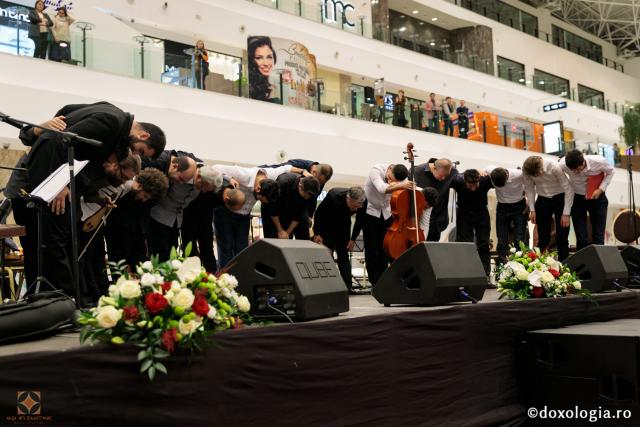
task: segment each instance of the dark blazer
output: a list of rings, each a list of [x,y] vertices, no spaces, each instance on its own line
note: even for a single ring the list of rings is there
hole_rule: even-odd
[[[276,181],[279,188],[279,195],[276,203],[269,203],[264,205],[266,214],[273,217],[279,217],[281,224],[289,224],[293,221],[299,222],[303,221],[311,203],[316,203],[316,198],[306,199],[300,196],[298,189],[298,185],[302,177],[298,174],[288,173],[284,173],[279,176]]]
[[[429,164],[434,163],[437,159],[431,158],[427,163],[416,165],[414,169],[414,175],[415,181],[418,187],[423,188],[432,187],[438,190],[438,198],[436,204],[433,208],[430,218],[430,229],[436,229],[440,232],[446,228],[449,222],[448,210],[449,198],[449,192],[453,178],[458,174],[458,171],[454,168],[446,179],[442,181],[438,181],[430,171]]]
[[[129,136],[133,120],[133,116],[106,102],[101,102],[93,104],[79,104],[66,106],[55,115],[64,115],[67,126],[66,131],[103,142],[103,147],[97,147],[85,144],[78,144],[75,149],[75,160],[86,160],[90,162],[78,176],[77,182],[78,188],[78,196],[82,195],[84,189],[89,182],[104,176],[103,163],[114,151],[121,160],[127,153],[130,145]],[[33,145],[27,160],[27,167],[29,171],[29,190],[33,189],[62,164],[67,161],[67,150],[65,145],[55,133],[44,131]]]
[[[353,213],[348,207],[346,201],[348,190],[347,188],[334,188],[329,191],[318,207],[315,213],[313,230],[315,235],[321,235],[323,239],[330,238],[336,242],[345,243],[351,240],[356,240],[362,229],[364,218],[366,214],[366,204]],[[355,214],[356,220],[352,231],[351,229],[351,218]]]
[[[29,14],[30,27],[29,28],[28,37],[32,39],[38,39],[40,36],[40,30],[39,28],[41,21],[38,14],[34,8]],[[50,18],[48,14],[43,12],[47,27],[53,27],[53,22],[51,18]]]

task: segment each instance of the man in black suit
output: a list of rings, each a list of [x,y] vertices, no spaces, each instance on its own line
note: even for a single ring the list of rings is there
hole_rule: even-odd
[[[325,245],[332,252],[336,252],[338,266],[342,277],[350,292],[352,285],[352,272],[349,252],[353,250],[356,240],[362,229],[366,211],[364,190],[360,187],[353,187],[349,188],[335,188],[330,190],[318,207],[315,213],[313,229],[314,235],[312,240],[317,243]],[[352,231],[352,217],[355,213],[356,217]]]
[[[436,189],[438,193],[437,201],[432,208],[429,230],[427,241],[439,241],[441,233],[448,225],[449,221],[448,211],[449,193],[451,186],[452,180],[458,173],[449,159],[443,158],[440,159],[432,158],[425,164],[416,165],[414,169],[414,179],[418,187],[423,188],[431,187]]]
[[[77,144],[75,151],[75,159],[90,161],[76,178],[77,192],[76,207],[85,190],[92,182],[102,178],[105,174],[104,164],[111,157],[119,162],[129,154],[132,147],[151,155],[158,155],[165,144],[165,136],[161,129],[152,124],[135,121],[133,116],[106,102],[92,104],[80,104],[64,106],[55,116],[63,116],[66,124],[66,131],[102,142],[102,147],[97,147],[85,144]],[[43,216],[44,234],[43,239],[45,275],[51,283],[67,292],[72,293],[71,249],[71,236],[69,206],[70,190],[66,187],[51,201],[51,210],[46,209]],[[45,131],[38,136],[26,160],[28,171],[27,187],[31,191],[67,160],[67,148],[58,135]],[[36,230],[27,230],[28,233],[36,233]]]
[[[315,204],[317,196],[319,192],[320,184],[316,178],[312,177],[303,177],[297,174],[286,173],[279,176],[276,181],[279,188],[279,196],[277,202],[265,204],[264,215],[262,218],[264,229],[264,236],[267,238],[280,238],[285,239],[292,238],[295,228],[303,221],[311,203]]]

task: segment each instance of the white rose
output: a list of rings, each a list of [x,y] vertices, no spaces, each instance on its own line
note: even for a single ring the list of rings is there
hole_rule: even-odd
[[[519,280],[525,281],[529,279],[529,273],[525,270],[521,270],[516,272],[516,278]]]
[[[161,284],[164,283],[164,277],[160,274],[156,273],[154,276],[157,284]]]
[[[207,316],[209,319],[213,319],[216,317],[217,313],[217,311],[215,307],[211,305],[209,305],[209,313],[208,311]]]
[[[173,281],[170,289],[175,293],[179,292],[182,288],[180,284],[176,281]]]
[[[100,327],[105,328],[113,328],[118,322],[122,316],[122,310],[119,310],[112,306],[108,305],[109,306],[104,306],[99,309],[96,318]]]
[[[188,335],[194,332],[201,324],[201,320],[198,316],[195,320],[189,320],[191,321],[185,323],[182,319],[179,321],[178,328],[180,333],[184,335]]]
[[[231,298],[232,295],[231,290],[225,287],[223,288],[221,288],[221,293],[224,297],[228,299]]]
[[[193,304],[195,298],[194,295],[190,289],[184,288],[179,291],[172,299],[171,304],[175,306],[181,307],[185,309],[190,308]]]
[[[219,286],[228,288],[233,289],[237,287],[238,283],[237,279],[233,276],[225,273],[221,275],[218,281]]]
[[[109,296],[116,298],[119,296],[118,291],[118,287],[115,285],[110,285],[108,289]]]
[[[514,254],[515,252],[516,254],[516,249],[515,247],[511,247],[510,249],[510,253]]]
[[[574,289],[579,290],[583,287],[581,287],[581,282],[579,281],[574,281],[572,284],[572,287],[573,285]]]
[[[547,271],[542,273],[541,280],[544,283],[550,283],[554,281],[555,279],[553,275],[549,272]]]
[[[545,263],[550,266],[555,264],[556,262],[557,261],[550,256],[545,259]]]
[[[171,266],[175,269],[177,270],[178,269],[182,266],[182,262],[179,260],[176,259],[171,261]]]
[[[519,263],[514,261],[511,261],[507,263],[507,267],[511,269],[515,272],[522,271],[526,271],[526,269],[523,265]]]
[[[171,302],[175,295],[173,291],[170,290],[164,295],[165,299],[169,302]]]
[[[522,257],[522,253],[523,255],[522,251],[518,251],[515,253],[516,257]]]
[[[542,272],[538,270],[535,270],[529,274],[528,280],[530,284],[534,286],[539,287],[541,286],[541,283],[543,272]]]
[[[144,273],[140,279],[141,286],[148,287],[152,286],[156,283],[156,279],[154,275],[149,273]]]
[[[249,312],[250,310],[250,303],[247,297],[245,296],[239,296],[236,301],[236,305],[237,305],[239,311],[244,312]]]
[[[147,271],[151,271],[153,268],[152,262],[150,261],[145,261],[141,266],[143,270]]]
[[[200,260],[198,257],[188,257],[182,264],[176,273],[179,278],[181,282],[189,283],[194,281],[202,271],[202,268]]]
[[[140,286],[138,282],[134,280],[128,280],[120,284],[118,288],[120,294],[123,298],[130,299],[139,297],[141,294],[141,290]]]

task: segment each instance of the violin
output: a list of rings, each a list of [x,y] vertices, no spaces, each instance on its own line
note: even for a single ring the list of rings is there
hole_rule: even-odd
[[[426,203],[423,193],[415,189],[411,190],[402,189],[393,191],[390,202],[393,219],[393,223],[387,230],[384,240],[384,249],[387,255],[394,260],[399,258],[405,251],[421,242],[425,240],[424,232],[420,229],[419,224],[420,216],[425,209]],[[410,164],[409,173],[409,180],[414,182],[414,161],[413,144],[408,142],[405,160],[408,160]]]

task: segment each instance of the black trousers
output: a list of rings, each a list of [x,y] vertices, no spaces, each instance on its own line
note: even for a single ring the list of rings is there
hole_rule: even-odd
[[[184,210],[181,232],[182,249],[184,250],[190,241],[192,245],[191,256],[199,256],[206,271],[211,272],[217,271],[217,264],[213,248],[213,213],[215,201],[214,193],[200,193],[197,198],[190,203]]]
[[[263,233],[265,238],[277,238],[277,229],[273,221],[265,208],[261,207],[261,215],[263,227]],[[308,215],[306,213],[295,228],[290,238],[295,237],[296,240],[310,240],[309,221]],[[286,230],[292,222],[292,219],[281,215],[279,218],[282,228]]]
[[[536,221],[538,228],[538,246],[544,252],[549,245],[551,239],[552,221],[555,220],[556,240],[556,244],[558,251],[558,257],[560,261],[564,261],[568,256],[568,239],[570,227],[561,227],[561,219],[564,207],[564,192],[550,198],[538,196],[535,205]]]
[[[587,213],[589,216],[592,232],[592,244],[603,245],[605,232],[608,204],[608,200],[604,193],[597,199],[586,200],[584,195],[575,194],[571,212],[571,216],[576,236],[577,246],[577,250],[584,248],[590,244],[588,234]]]
[[[331,252],[336,254],[337,263],[341,276],[350,291],[352,288],[352,273],[351,262],[349,256],[349,251],[347,250],[348,236],[346,241],[344,237],[328,235],[323,237],[323,243]]]
[[[35,47],[34,52],[34,58],[47,59],[47,53],[49,46],[48,36],[48,32],[46,33],[39,33],[39,37],[31,38],[34,42]]]
[[[453,136],[454,131],[453,122],[449,119],[445,119],[444,122],[444,135]]]
[[[457,210],[456,229],[456,242],[475,242],[477,247],[478,252],[486,274],[490,275],[490,251],[489,247],[490,227],[490,218],[488,209],[472,211],[464,211],[460,209]]]
[[[365,255],[365,260],[369,281],[374,286],[382,274],[388,267],[391,260],[384,251],[384,240],[387,229],[392,224],[392,216],[387,221],[382,217],[377,217],[367,214],[364,221],[363,232]]]
[[[218,260],[218,265],[219,269],[223,269],[234,257],[248,246],[251,219],[250,215],[242,215],[234,213],[223,207],[217,207],[214,212],[214,220],[215,232],[217,240]]]
[[[105,238],[107,246],[107,251],[109,262],[118,262],[125,259],[127,265],[134,271],[137,265],[149,259],[147,248],[146,239],[144,235],[141,231],[135,231],[116,223],[110,223],[107,219],[107,225],[105,231]]]
[[[95,302],[103,295],[107,294],[109,285],[106,273],[104,227],[97,231],[95,236],[90,244],[89,241],[94,233],[83,232],[80,225],[78,233],[79,239],[79,246],[78,251],[80,256],[85,247],[87,248],[83,256],[79,259],[80,287],[83,299],[87,302]]]
[[[26,235],[19,238],[23,249],[25,278],[27,287],[34,283],[37,277],[37,252],[38,248],[37,233],[37,209],[33,209],[27,208],[27,204],[25,200],[21,198],[11,198],[11,204],[15,222],[19,225],[25,226]]]
[[[150,227],[148,241],[149,255],[159,255],[160,261],[162,262],[168,260],[171,252],[172,247],[178,248],[178,229],[176,225],[170,227],[160,223],[151,217],[149,223]]]
[[[65,206],[65,213],[60,215],[55,215],[48,206],[44,208],[42,217],[43,223],[43,246],[42,251],[44,259],[44,275],[53,286],[62,290],[69,295],[74,295],[72,276],[71,259],[71,239],[70,216],[70,204],[67,199]],[[76,206],[81,206],[78,200]]]
[[[527,243],[525,240],[526,229],[528,220],[525,216],[526,204],[525,199],[515,203],[497,203],[496,214],[496,231],[498,243],[497,244],[497,251],[500,258],[504,260],[508,256],[509,246],[511,242],[517,247],[521,241]],[[513,241],[509,240],[509,232],[513,227]]]

